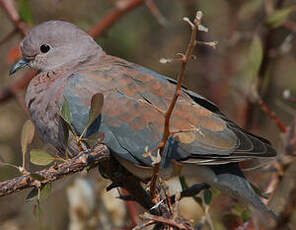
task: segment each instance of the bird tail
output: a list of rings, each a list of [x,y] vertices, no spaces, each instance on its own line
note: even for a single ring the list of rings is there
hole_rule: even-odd
[[[251,211],[253,211],[253,214],[259,217],[258,220],[263,224],[268,226],[272,226],[276,223],[277,217],[274,212],[263,203],[250,184],[245,177],[237,164],[231,164],[229,165],[224,165],[224,167],[220,166],[215,166],[212,168],[216,175],[216,180],[212,182],[212,186],[213,186],[222,191],[232,195],[240,200],[246,204],[251,206]],[[225,167],[230,167],[230,169],[225,169]]]

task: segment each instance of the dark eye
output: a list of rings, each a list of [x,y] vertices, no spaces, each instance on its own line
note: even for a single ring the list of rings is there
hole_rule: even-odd
[[[43,53],[47,53],[50,49],[50,46],[46,44],[42,44],[40,47],[40,51]]]

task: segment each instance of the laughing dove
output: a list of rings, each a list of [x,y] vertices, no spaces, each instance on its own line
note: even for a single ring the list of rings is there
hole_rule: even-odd
[[[92,124],[84,135],[85,139],[98,132],[104,133],[103,143],[107,145],[111,152],[123,166],[140,178],[151,178],[153,160],[144,154],[158,145],[162,137],[164,118],[162,111],[166,111],[174,93],[176,82],[170,78],[138,65],[116,57],[108,55],[101,48],[87,33],[70,23],[62,21],[47,21],[33,28],[22,41],[20,46],[23,58],[11,68],[10,75],[26,65],[39,71],[29,84],[26,95],[26,104],[37,131],[44,142],[53,145],[59,152],[65,152],[66,146],[64,139],[64,131],[60,115],[60,111],[65,97],[69,103],[71,115],[71,123],[78,136],[82,133],[88,121],[91,99],[94,94],[101,93],[104,97],[104,104],[102,112]],[[229,119],[210,101],[190,90],[183,88],[171,118],[170,130],[181,130],[171,135],[165,147],[164,157],[161,171],[161,175],[166,178],[173,176],[175,172],[172,160],[177,161],[184,166],[180,174],[186,176],[193,176],[208,184],[236,197],[253,207],[256,212],[264,216],[275,218],[273,212],[263,204],[246,179],[238,166],[238,162],[258,158],[272,158],[277,154],[268,140],[257,136],[241,128]],[[73,137],[69,139],[68,148],[71,156],[77,154],[79,149]]]

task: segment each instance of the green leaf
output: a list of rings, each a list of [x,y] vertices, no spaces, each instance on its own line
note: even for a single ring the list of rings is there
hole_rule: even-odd
[[[42,201],[48,198],[50,194],[51,190],[51,184],[49,183],[45,184],[42,184],[40,191],[40,201]],[[26,198],[26,201],[31,201],[36,198],[38,198],[38,190],[35,186],[29,193]]]
[[[32,149],[30,153],[30,159],[31,163],[38,165],[40,165],[44,166],[49,164],[55,160],[55,158],[48,153],[42,150],[38,149]]]
[[[30,177],[31,177],[36,180],[41,181],[45,179],[44,177],[39,174],[35,173],[30,173]]]
[[[212,189],[211,191],[213,192],[213,197],[216,198],[221,194],[221,191],[217,189],[213,188]]]
[[[33,213],[36,219],[37,218],[40,222],[42,211],[40,205],[40,204],[39,200],[37,200],[35,205],[34,206]]]
[[[89,127],[99,115],[101,112],[103,107],[104,99],[104,95],[102,93],[98,93],[94,95],[93,95],[91,99],[91,107],[89,113],[89,118],[86,127],[86,129],[89,128]]]
[[[64,132],[64,141],[66,145],[68,143],[69,135],[69,131],[71,131],[72,132],[74,136],[78,136],[77,135],[71,124],[71,117],[70,106],[68,101],[65,96],[64,98],[64,102],[62,106],[61,111],[62,124]]]
[[[263,47],[262,42],[259,36],[257,35],[255,35],[250,45],[248,57],[249,59],[249,67],[253,77],[256,77],[258,73],[263,57]]]
[[[68,122],[66,123],[71,124],[70,106],[68,100],[67,101],[66,97],[64,97],[64,103],[63,103],[61,111],[61,115],[65,122]]]
[[[18,0],[18,9],[21,21],[27,22],[28,23],[33,24],[33,16],[30,5],[30,1],[28,0]]]
[[[22,176],[22,173],[18,170],[17,166],[15,166],[9,163],[6,163],[0,162],[0,181],[8,180],[12,179],[16,177]]]
[[[40,197],[40,201],[46,200],[49,196],[51,192],[51,184],[49,183],[45,184],[41,187]]]
[[[290,14],[291,13],[296,10],[296,6],[291,6],[293,7],[287,7],[282,9],[276,10],[268,17],[265,23],[268,27],[273,28],[275,28],[283,24],[287,19]]]
[[[27,149],[28,145],[32,143],[35,131],[34,125],[33,125],[32,121],[28,120],[24,123],[21,134],[21,145],[23,157],[23,160],[25,160],[25,156],[27,152]]]
[[[251,217],[248,212],[247,210],[243,210],[241,213],[241,219],[242,219],[244,223],[250,220],[251,218]]]
[[[66,147],[68,145],[69,137],[69,130],[71,130],[71,128],[67,122],[63,119],[61,119],[63,129],[64,135],[64,143]]]
[[[35,186],[28,194],[25,200],[27,201],[31,201],[36,197],[38,196],[38,190]]]
[[[212,197],[212,193],[209,189],[205,189],[207,190],[204,190],[203,196],[204,194],[204,200],[207,205],[209,205],[211,201]]]

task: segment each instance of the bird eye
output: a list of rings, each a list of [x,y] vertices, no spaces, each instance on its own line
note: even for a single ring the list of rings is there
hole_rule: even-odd
[[[42,44],[40,47],[40,51],[43,53],[47,53],[50,49],[50,46],[46,44]]]

